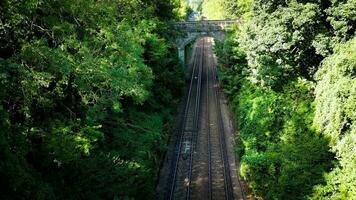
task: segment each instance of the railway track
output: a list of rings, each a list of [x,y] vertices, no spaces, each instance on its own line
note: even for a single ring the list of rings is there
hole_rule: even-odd
[[[222,161],[222,166],[221,164],[223,174],[224,186],[224,191],[225,199],[227,200],[234,199],[234,195],[232,185],[230,170],[229,166],[230,166],[227,153],[226,144],[226,140],[223,122],[220,104],[220,89],[219,84],[217,80],[217,69],[214,65],[210,64],[211,70],[212,81],[213,89],[209,91],[213,92],[212,97],[216,110],[215,115],[217,122],[216,120],[216,125],[219,146],[220,157]],[[217,197],[213,199],[218,199]]]
[[[213,63],[211,47],[211,40],[204,38],[197,40],[197,45],[196,52],[193,59],[191,77],[183,115],[178,136],[176,141],[174,156],[172,160],[166,194],[164,199],[174,200],[175,199],[218,199],[222,199],[229,200],[234,199],[234,194],[230,171],[230,166],[226,146],[226,141],[223,120],[220,105],[220,93],[215,64]]]
[[[171,185],[167,199],[190,199],[191,193],[191,181],[193,161],[193,154],[195,146],[199,122],[200,99],[201,93],[201,87],[203,50],[204,48],[198,45],[193,64],[192,74],[190,80],[190,84],[188,92],[187,99],[185,106],[184,115],[179,133],[179,138],[175,146],[175,158],[171,160],[173,161],[171,170],[170,185]]]

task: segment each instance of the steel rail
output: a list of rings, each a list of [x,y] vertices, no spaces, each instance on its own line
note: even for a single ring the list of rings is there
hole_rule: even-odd
[[[212,200],[212,181],[211,158],[212,158],[211,151],[211,142],[210,123],[210,117],[209,106],[210,108],[209,100],[210,102],[209,93],[209,69],[207,65],[206,76],[206,98],[207,103],[206,105],[206,109],[207,127],[207,140],[208,158],[208,190],[209,200]]]
[[[197,131],[192,133],[191,140],[192,147],[190,150],[190,156],[189,169],[189,173],[188,178],[189,182],[186,193],[186,200],[189,200],[191,197],[191,189],[192,173],[193,159],[193,155],[195,147],[196,138],[195,138],[197,134],[199,126],[199,122],[198,124],[199,118],[199,114],[201,99],[202,78],[203,63],[204,53],[204,39],[202,39],[201,50],[200,58],[199,71],[198,77],[197,92],[195,104],[194,117],[194,129],[197,130]],[[194,139],[195,141],[195,142],[193,141]]]
[[[223,165],[224,171],[223,170],[224,176],[224,181],[225,199],[229,200],[230,199],[234,199],[234,196],[232,188],[231,177],[229,165],[229,161],[227,157],[226,142],[224,128],[222,120],[222,116],[220,104],[220,96],[219,91],[218,89],[214,89],[214,97],[216,100],[215,102],[217,107],[218,125],[218,129],[220,133],[220,148],[221,156],[223,161]],[[216,77],[216,67],[213,71],[213,82],[214,84],[218,84]]]
[[[199,53],[198,52],[194,54],[193,65],[193,71],[192,71],[190,84],[188,92],[186,104],[185,105],[184,116],[180,131],[180,136],[177,144],[176,145],[176,155],[176,159],[171,160],[173,161],[172,166],[174,165],[173,171],[170,172],[172,178],[171,179],[171,185],[169,194],[169,198],[167,198],[171,200],[174,199],[175,184],[177,175],[179,161],[181,154],[182,145],[185,131],[186,121],[188,115],[188,111],[189,111],[193,85],[194,81],[194,77],[196,70],[196,65]]]
[[[234,199],[234,193],[233,191],[231,177],[229,165],[229,160],[228,160],[226,147],[225,146],[224,151],[225,157],[228,168],[227,170],[229,174],[229,176],[228,176],[230,180],[229,179],[230,186],[229,190],[229,195],[231,199]],[[244,200],[247,199],[246,196],[245,191],[242,185],[241,181],[238,174],[237,177],[238,184],[241,190],[242,199]],[[221,123],[222,131],[222,136],[224,144],[226,145],[225,133],[224,130],[223,123]],[[220,103],[218,103],[219,107],[218,111],[219,111],[220,120],[221,122],[223,121],[222,119],[221,108]],[[219,91],[215,91],[217,92],[218,101],[220,101],[220,95]],[[217,66],[215,69],[215,74],[217,74]],[[215,75],[214,74],[215,81],[217,76]],[[218,81],[217,82],[218,84]]]

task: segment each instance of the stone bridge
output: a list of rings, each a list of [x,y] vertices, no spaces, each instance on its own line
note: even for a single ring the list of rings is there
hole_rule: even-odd
[[[180,37],[178,37],[176,42],[178,47],[178,54],[180,60],[184,63],[185,59],[185,46],[190,43],[194,41],[199,37],[212,37],[216,40],[222,41],[224,38],[226,30],[227,30],[236,24],[241,24],[240,20],[204,20],[202,21],[198,21],[176,22],[174,27],[181,33]]]

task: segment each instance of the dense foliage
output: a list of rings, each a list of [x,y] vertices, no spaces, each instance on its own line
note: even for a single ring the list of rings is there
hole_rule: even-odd
[[[188,2],[190,8],[195,12],[198,14],[200,14],[202,10],[202,4],[204,0],[188,0],[189,4]]]
[[[167,140],[167,135],[172,119],[171,113],[180,96],[183,77],[173,46],[173,34],[169,25],[170,20],[185,19],[186,2],[176,0],[136,0],[132,1],[120,0],[111,1],[77,0],[52,1],[48,0],[5,0],[0,2],[0,183],[0,199],[99,199],[128,198],[147,199],[152,198],[160,162]]]
[[[356,197],[356,188],[355,184],[356,178],[355,170],[356,162],[356,155],[355,151],[356,143],[356,82],[356,37],[345,43],[337,46],[335,52],[324,60],[319,71],[316,75],[317,83],[315,100],[317,109],[315,115],[314,122],[318,130],[330,138],[332,151],[335,152],[338,162],[333,171],[326,176],[327,185],[321,185],[316,188],[316,194],[313,199],[351,199]]]
[[[356,100],[356,48],[355,44],[356,12],[356,2],[352,0],[333,0],[329,1],[307,0],[303,1],[257,0],[252,1],[238,0],[236,5],[244,5],[230,14],[243,15],[245,24],[229,34],[223,44],[217,44],[216,49],[219,56],[220,70],[224,87],[232,102],[232,107],[239,129],[236,148],[241,160],[241,176],[249,182],[254,195],[266,199],[356,199],[356,160],[355,156],[356,138],[355,116]]]
[[[224,19],[225,17],[224,7],[222,5],[223,0],[204,0],[202,6],[202,14],[207,17],[211,20],[215,20]]]
[[[254,0],[246,0],[242,1],[232,0],[204,0],[202,3],[202,14],[212,20],[213,20],[236,19],[241,17],[243,15],[249,10],[251,9],[251,2]]]

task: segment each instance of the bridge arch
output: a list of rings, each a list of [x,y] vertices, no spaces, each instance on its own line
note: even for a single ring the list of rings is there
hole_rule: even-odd
[[[178,52],[178,56],[180,60],[180,61],[184,63],[185,59],[185,47],[189,44],[193,42],[198,38],[203,37],[211,37],[215,39],[213,40],[217,40],[222,42],[224,40],[225,34],[224,32],[200,32],[198,33],[189,33],[185,38],[179,39],[181,40],[177,42]]]
[[[181,36],[177,38],[176,42],[178,49],[178,57],[183,64],[185,60],[185,49],[186,45],[194,41],[200,37],[212,37],[216,40],[223,41],[225,36],[226,31],[234,25],[240,23],[238,20],[205,20],[203,21],[176,22],[175,27],[176,29],[181,32]]]

